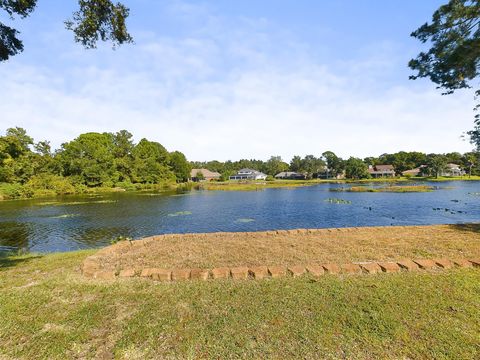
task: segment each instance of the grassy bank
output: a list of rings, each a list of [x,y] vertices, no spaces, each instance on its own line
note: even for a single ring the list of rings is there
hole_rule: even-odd
[[[84,258],[92,251],[51,255],[0,258],[0,357],[29,359],[100,358],[141,359],[160,358],[353,358],[360,359],[383,358],[475,358],[478,354],[480,306],[480,271],[476,269],[458,269],[435,273],[414,273],[380,274],[372,276],[333,276],[271,279],[266,281],[232,281],[190,282],[167,284],[135,279],[111,283],[84,279],[77,270]]]
[[[131,192],[150,191],[154,192],[175,191],[183,191],[193,189],[192,183],[182,183],[178,184],[173,182],[166,182],[158,184],[119,183],[114,186],[110,186],[88,187],[84,185],[75,185],[69,184],[69,186],[52,186],[52,188],[38,188],[27,185],[0,183],[0,200],[14,200],[25,199],[48,198],[57,196],[72,195],[95,194],[109,193],[129,191]]]

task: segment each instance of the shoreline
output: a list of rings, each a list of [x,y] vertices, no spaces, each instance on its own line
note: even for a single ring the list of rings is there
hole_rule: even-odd
[[[27,197],[21,197],[8,198],[0,192],[0,203],[4,201],[26,200],[49,199],[55,199],[63,197],[84,196],[104,194],[110,194],[122,192],[135,194],[149,192],[172,194],[198,190],[209,191],[258,191],[266,189],[306,187],[324,184],[366,184],[370,183],[375,184],[382,184],[401,183],[403,184],[412,183],[433,182],[480,181],[480,176],[474,176],[470,177],[460,177],[424,178],[426,177],[364,179],[355,180],[349,179],[323,179],[299,180],[250,181],[242,182],[231,181],[225,182],[203,182],[199,183],[191,182],[175,184],[157,184],[134,190],[115,187],[104,187],[88,188],[88,191],[69,194],[52,194]]]

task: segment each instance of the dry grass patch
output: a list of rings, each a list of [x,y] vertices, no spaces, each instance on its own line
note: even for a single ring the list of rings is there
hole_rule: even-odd
[[[422,258],[477,258],[480,254],[480,223],[467,225],[447,225],[396,227],[379,227],[267,232],[166,235],[150,238],[142,242],[134,241],[130,245],[125,242],[118,243],[99,252],[103,269],[116,271],[129,268],[199,268],[282,265],[286,266],[303,264],[316,265],[327,263],[339,263],[396,260]]]

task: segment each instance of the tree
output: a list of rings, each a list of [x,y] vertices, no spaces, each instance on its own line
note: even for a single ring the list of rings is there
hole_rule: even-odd
[[[430,175],[431,176],[435,176],[437,179],[441,173],[442,174],[445,169],[446,169],[448,161],[447,160],[446,156],[442,155],[434,154],[430,154],[427,158],[426,170]]]
[[[271,156],[269,160],[266,162],[265,167],[265,173],[269,175],[274,176],[279,173],[288,170],[288,164],[284,162],[280,156]]]
[[[325,168],[325,163],[323,160],[312,155],[307,155],[302,159],[302,163],[301,167],[307,174],[307,178],[311,179],[312,177]]]
[[[190,178],[191,166],[187,160],[184,154],[178,151],[170,152],[169,159],[169,165],[174,173],[176,178],[177,182],[186,182]]]
[[[352,179],[360,179],[367,178],[370,176],[368,172],[368,166],[361,159],[353,157],[351,157],[346,161],[345,165],[346,177]]]
[[[133,150],[133,156],[134,160],[133,164],[133,174],[134,182],[145,183],[159,183],[163,181],[173,180],[174,176],[168,165],[168,157],[169,155],[166,149],[159,143],[150,141],[144,138],[137,144]]]
[[[300,156],[297,155],[293,157],[290,163],[290,170],[294,172],[301,172],[303,171],[302,164],[302,160]]]
[[[58,155],[63,166],[64,176],[73,176],[77,178],[79,182],[88,186],[107,186],[118,180],[115,177],[115,170],[112,134],[91,132],[82,134],[72,141],[62,144],[61,148]]]
[[[336,177],[341,174],[342,174],[345,168],[345,162],[339,157],[334,153],[331,151],[327,151],[322,154],[322,156],[325,160],[327,165],[327,169],[329,173],[329,176]]]
[[[430,48],[427,52],[422,52],[414,59],[410,60],[409,65],[412,70],[416,71],[415,75],[410,76],[411,79],[428,78],[444,90],[444,94],[450,94],[459,89],[471,88],[473,80],[478,78],[480,73],[480,0],[451,0],[446,4],[440,7],[434,12],[431,23],[426,23],[410,34],[424,43],[429,43]],[[480,116],[478,112],[475,116],[475,126],[473,130],[468,132],[472,143],[480,150]],[[476,89],[475,93],[476,97],[480,97],[480,89]],[[474,109],[480,111],[480,103]]]
[[[115,4],[110,0],[78,0],[79,6],[79,10],[73,13],[72,18],[64,22],[67,29],[73,31],[75,41],[80,43],[86,48],[95,48],[98,41],[112,41],[113,46],[134,42],[131,36],[127,31],[126,20],[129,15],[129,9],[119,2]],[[0,22],[0,61],[4,61],[24,50],[22,41],[18,38],[19,31]],[[12,20],[17,16],[21,18],[27,18],[35,9],[38,0],[0,0],[0,9],[4,10]]]

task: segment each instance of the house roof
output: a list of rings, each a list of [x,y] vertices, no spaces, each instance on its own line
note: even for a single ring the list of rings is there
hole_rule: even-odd
[[[395,173],[393,165],[375,165],[373,166],[369,166],[369,170],[368,168],[369,173],[373,174],[382,173]]]
[[[456,169],[461,167],[457,164],[453,163],[449,163],[448,162],[447,167],[451,169]]]
[[[263,175],[267,175],[259,171],[252,169],[245,168],[237,171],[237,174],[241,174],[239,173],[246,174]]]
[[[198,173],[201,172],[205,178],[213,178],[220,177],[221,175],[221,174],[217,172],[213,172],[207,169],[192,169],[191,172],[191,176],[192,178],[197,176]]]
[[[296,172],[281,172],[274,176],[277,177],[281,177],[298,176],[304,176],[304,174]]]

